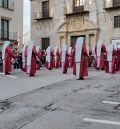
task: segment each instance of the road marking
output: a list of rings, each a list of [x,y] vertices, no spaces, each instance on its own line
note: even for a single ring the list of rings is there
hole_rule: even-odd
[[[0,73],[0,75],[4,75],[8,77],[16,79],[17,77],[10,75],[5,75],[4,73]]]
[[[17,77],[10,75],[5,75],[8,77],[16,79]]]
[[[6,75],[4,73],[0,73],[0,75]]]
[[[118,105],[120,104],[120,102],[116,102],[106,101],[102,101],[103,104],[107,104]]]
[[[56,70],[54,71],[59,72],[61,70]]]
[[[115,125],[119,125],[120,127],[120,122],[116,121],[112,121],[104,120],[95,119],[87,118],[82,119],[87,122],[98,123],[104,124]]]

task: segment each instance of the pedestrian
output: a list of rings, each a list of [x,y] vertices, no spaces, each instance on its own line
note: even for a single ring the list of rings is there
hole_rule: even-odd
[[[70,67],[74,67],[73,66],[75,63],[75,47],[73,47],[71,53],[71,58]]]
[[[96,58],[97,64],[97,68],[95,69],[100,70],[98,69],[104,70],[106,66],[106,59],[105,61],[107,53],[105,45],[102,43],[103,42],[99,40],[96,47],[96,54],[97,60]]]
[[[120,45],[117,45],[117,49],[113,48],[116,50],[116,71],[120,71]]]
[[[76,69],[75,67],[76,71],[75,74],[76,72],[75,76],[76,74],[76,79],[79,80],[84,80],[84,77],[88,76],[87,61],[87,51],[85,43],[84,39],[85,41],[84,37],[79,37],[81,38],[78,38],[76,43],[75,50],[76,50],[75,55],[75,62],[76,66],[75,64]]]
[[[34,42],[32,41],[30,41],[28,45],[28,49],[27,60],[27,74],[29,74],[29,76],[35,76],[36,70],[37,69],[36,67],[37,63],[36,65],[36,59],[37,53],[35,45],[34,47]]]
[[[69,58],[69,62],[68,67],[71,67],[72,57],[72,47],[69,47],[68,50]]]
[[[54,52],[50,46],[49,46],[46,51],[46,67],[48,70],[52,70],[54,65]]]
[[[13,51],[10,45],[10,41],[5,41],[3,45],[2,53],[3,67],[3,71],[5,74],[6,75],[10,75],[12,65],[11,61],[13,56]]]
[[[41,63],[42,66],[46,65],[46,50],[41,50],[41,55],[42,53],[41,57],[41,61],[42,65]]]
[[[68,61],[69,56],[68,49],[66,45],[65,44],[62,48],[62,55],[61,59],[62,67],[62,73],[65,74],[67,73],[68,69],[69,59]]]
[[[59,56],[60,54],[59,61],[59,65],[61,68],[62,64],[61,62],[62,54],[62,49],[60,47],[59,52]]]
[[[27,72],[27,58],[28,48],[27,44],[24,44],[22,52],[22,68],[24,72]]]
[[[92,67],[93,61],[93,59],[92,50],[89,50],[88,62],[88,66],[91,67]]]
[[[94,46],[92,50],[93,59],[92,64],[93,62],[93,67],[97,69],[97,54],[96,50],[97,48],[95,44],[95,48]]]
[[[41,64],[41,57],[42,55],[41,50],[39,46],[37,46],[36,49],[38,55],[37,58],[38,56],[37,61],[37,70],[40,70]]]
[[[59,64],[59,60],[60,56],[58,47],[56,46],[54,49],[54,59],[55,63],[53,64],[55,64],[55,68],[59,68],[60,67]]]
[[[19,71],[23,70],[22,69],[22,53],[19,53],[17,59],[18,64],[19,68]]]
[[[19,69],[19,65],[17,60],[18,56],[18,49],[16,47],[13,51],[13,61],[12,62],[14,66],[14,70],[17,71]]]
[[[116,50],[114,48],[113,44],[111,44],[108,46],[107,55],[107,61],[106,72],[111,74],[115,74],[116,70]]]

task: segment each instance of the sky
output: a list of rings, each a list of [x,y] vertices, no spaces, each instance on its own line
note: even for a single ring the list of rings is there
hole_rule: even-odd
[[[24,30],[23,28],[24,33],[31,31],[30,30],[30,4],[29,0],[24,0]]]

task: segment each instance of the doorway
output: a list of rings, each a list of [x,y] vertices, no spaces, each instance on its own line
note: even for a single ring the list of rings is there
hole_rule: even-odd
[[[84,37],[84,41],[85,39],[85,35],[81,35],[83,36],[71,36],[71,46],[72,48],[76,46],[75,45],[77,40],[77,38],[82,37]]]
[[[94,34],[90,34],[89,37],[89,50],[92,50],[95,45],[95,40],[94,36],[95,38]]]
[[[60,37],[60,48],[64,47],[62,46],[67,44],[66,43],[65,37]]]

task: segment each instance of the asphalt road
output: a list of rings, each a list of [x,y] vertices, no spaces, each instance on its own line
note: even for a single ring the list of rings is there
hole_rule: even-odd
[[[33,89],[32,87],[29,91],[25,90],[24,93],[18,92],[9,98],[5,100],[1,100],[0,105],[0,129],[120,129],[120,74],[112,75],[106,74],[103,72],[93,70],[89,70],[89,77],[82,81],[76,81],[73,75],[72,77],[71,70],[68,75],[62,75],[59,70],[53,70],[52,75],[55,81],[58,76],[62,79],[54,83],[54,81],[41,87],[38,82],[43,80],[39,80],[40,76],[35,77],[38,79],[29,79],[26,81],[30,80],[31,86],[35,83],[37,86]],[[26,82],[25,76],[20,73],[16,75],[17,79],[14,78],[15,82],[13,83],[17,86]],[[43,70],[43,74],[49,83],[50,75],[48,77],[48,71],[47,73]],[[2,77],[5,79],[10,81],[12,78]],[[16,83],[19,81],[19,84]],[[4,98],[10,97],[9,96]]]

